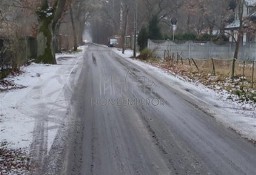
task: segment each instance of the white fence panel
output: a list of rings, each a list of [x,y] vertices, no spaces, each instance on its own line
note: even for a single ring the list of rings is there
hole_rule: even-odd
[[[175,54],[179,53],[182,57],[186,58],[190,58],[205,59],[211,58],[226,59],[233,58],[234,53],[235,49],[235,43],[229,43],[222,45],[217,45],[211,42],[201,43],[193,42],[191,41],[179,44],[173,42],[168,40],[166,41],[154,41],[148,40],[148,47],[149,49],[154,51],[155,55],[160,58],[163,58],[166,51],[170,53],[171,54],[175,53]],[[256,43],[246,43],[245,45],[241,45],[239,51],[239,59],[250,60],[256,60]]]

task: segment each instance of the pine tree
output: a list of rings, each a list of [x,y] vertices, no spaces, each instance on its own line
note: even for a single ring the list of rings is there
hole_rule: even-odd
[[[138,43],[140,51],[141,51],[147,47],[148,34],[147,30],[145,26],[143,26],[140,31],[138,35]]]
[[[154,15],[150,21],[149,24],[149,39],[156,40],[161,40],[162,38],[161,29],[160,31],[158,16],[156,15]]]

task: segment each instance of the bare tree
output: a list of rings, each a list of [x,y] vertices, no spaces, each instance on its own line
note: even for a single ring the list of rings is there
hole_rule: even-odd
[[[76,27],[76,31],[78,42],[79,43],[81,43],[83,38],[82,37],[83,31],[84,33],[85,23],[94,15],[92,14],[96,14],[97,10],[100,9],[100,1],[96,0],[74,0],[72,7],[74,8],[73,12],[75,20],[74,19],[74,24]]]
[[[236,40],[235,43],[236,43],[234,55],[234,59],[237,59],[238,57],[239,50],[240,44],[242,40],[244,29],[245,18],[243,18],[244,8],[244,0],[239,0],[237,1],[238,15],[239,25],[237,31],[238,31],[238,35]]]
[[[121,15],[122,13],[121,17],[122,23],[121,22],[122,27],[121,25],[122,29],[121,34],[121,40],[122,52],[124,55],[125,49],[125,39],[127,28],[128,19],[129,11],[129,6],[126,2],[122,2],[121,5],[121,13],[122,11]]]
[[[76,26],[75,21],[74,23],[74,18],[72,6],[70,3],[69,7],[70,11],[71,25],[72,23],[73,36],[74,48],[73,46],[74,51],[77,51],[78,44],[77,41]]]
[[[63,14],[67,1],[68,0],[55,0],[51,3],[47,0],[41,0],[40,8],[37,12],[37,14],[39,22],[39,28],[37,36],[38,44],[38,53],[37,62],[40,62],[54,64],[56,63],[54,47],[54,38],[56,37],[55,33],[57,25],[59,21]]]

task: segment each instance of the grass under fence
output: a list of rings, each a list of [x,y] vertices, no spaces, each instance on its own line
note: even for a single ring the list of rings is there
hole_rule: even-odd
[[[238,95],[242,101],[248,101],[250,100],[256,102],[256,62],[250,61],[236,60],[235,62],[234,77],[232,77],[232,71],[233,59],[184,59],[178,54],[174,56],[174,53],[172,57],[167,57],[163,60],[151,59],[148,60],[151,64],[156,65],[172,72],[196,81],[198,81],[207,86],[214,89],[220,90],[224,89],[231,93]]]

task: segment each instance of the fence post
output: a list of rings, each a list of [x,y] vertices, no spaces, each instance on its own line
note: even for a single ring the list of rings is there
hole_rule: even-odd
[[[215,76],[216,74],[215,67],[214,60],[215,59],[211,58],[212,62],[212,75]]]
[[[254,88],[254,71],[255,61],[253,61],[252,68],[252,82],[251,87]]]
[[[25,37],[25,41],[26,53],[25,52],[26,56],[25,55],[26,58],[26,63],[28,63],[28,58],[29,60],[28,55],[28,37]]]
[[[232,49],[232,43],[230,43],[229,46],[229,51],[228,56],[232,57],[231,56],[233,52]]]
[[[177,65],[179,62],[179,54],[177,52]]]
[[[189,46],[189,60],[191,57],[191,47],[190,42],[188,42]]]
[[[191,58],[193,62],[196,67],[198,72],[199,72],[199,69],[194,59],[192,58]]]
[[[189,62],[189,66],[191,66],[191,62],[190,58],[188,58]]]
[[[208,52],[208,58],[209,60],[211,56],[210,53],[210,44],[211,43],[207,42]]]
[[[243,74],[242,81],[242,85],[241,89],[244,90],[244,84],[245,70],[245,61],[243,61]]]
[[[231,75],[232,83],[234,81],[235,67],[236,58],[233,58],[232,64],[232,68]]]

